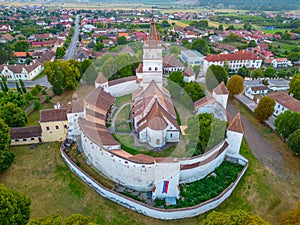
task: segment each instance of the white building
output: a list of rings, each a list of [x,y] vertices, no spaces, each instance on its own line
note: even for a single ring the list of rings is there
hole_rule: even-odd
[[[268,96],[275,100],[274,112],[273,115],[276,116],[277,116],[284,112],[285,111],[289,110],[291,111],[300,113],[300,101],[296,99],[284,92],[273,92],[268,94]]]
[[[74,141],[76,140],[76,136],[79,136],[81,133],[79,126],[78,120],[79,118],[83,118],[85,117],[84,113],[83,104],[79,99],[76,93],[74,93],[72,97],[72,102],[69,103],[68,108],[67,114],[68,124],[68,138]]]
[[[6,64],[0,65],[0,76],[4,76],[6,77],[8,81],[15,81],[20,79],[23,80],[31,80],[41,73],[42,72],[44,68],[42,64],[37,61],[34,61],[28,65],[24,64],[18,64],[8,65]]]
[[[257,86],[249,87],[247,90],[247,92],[253,95],[264,95],[268,93],[268,86],[263,85],[261,86]]]
[[[163,68],[164,74],[169,74],[171,72],[178,71],[183,72],[184,70],[184,65],[177,59],[171,54],[167,54],[163,59]]]
[[[183,76],[184,82],[194,82],[196,77],[196,76],[191,66],[188,66],[183,73]]]
[[[199,66],[203,64],[205,56],[202,55],[202,54],[195,50],[182,50],[180,55],[179,56],[181,59],[182,60],[188,64],[188,66]]]
[[[254,53],[246,50],[242,50],[235,53],[229,54],[216,54],[205,57],[203,67],[204,74],[211,65],[216,65],[223,66],[223,67],[227,64],[229,69],[233,71],[233,72],[237,72],[238,70],[244,66],[247,68],[252,68],[257,69],[261,67],[262,62],[262,58],[261,58]]]
[[[275,68],[280,68],[285,67],[292,66],[292,62],[290,61],[286,58],[275,58],[277,59],[273,59],[271,62],[271,65]]]

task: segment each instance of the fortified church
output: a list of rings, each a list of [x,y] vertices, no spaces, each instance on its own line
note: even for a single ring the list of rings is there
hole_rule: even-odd
[[[169,91],[163,87],[163,71],[162,46],[155,25],[154,17],[152,17],[149,35],[144,44],[143,61],[136,70],[136,76],[109,81],[100,73],[95,83],[95,89],[88,94],[81,102],[74,93],[73,102],[66,108],[45,110],[41,112],[41,126],[36,127],[36,134],[27,134],[27,139],[38,142],[42,140],[44,142],[65,139],[66,137],[77,141],[78,148],[86,158],[87,162],[107,177],[119,185],[138,191],[151,193],[152,200],[159,199],[165,199],[172,204],[176,204],[176,199],[180,199],[180,191],[179,184],[189,183],[203,178],[212,173],[225,159],[248,167],[247,160],[239,154],[241,144],[243,137],[243,127],[239,113],[230,121],[226,131],[226,138],[204,154],[189,158],[155,157],[142,154],[131,154],[122,149],[121,143],[114,138],[106,125],[108,119],[114,107],[115,97],[127,94],[132,94],[131,112],[130,117],[133,129],[140,142],[146,143],[155,148],[164,146],[167,142],[178,142],[180,134],[175,111]],[[224,116],[227,121],[225,110],[227,105],[228,93],[223,82],[217,87],[213,90],[211,97],[206,97],[195,103],[195,114],[206,112]],[[139,212],[159,218],[180,218],[194,216],[214,208],[228,197],[235,186],[231,186],[220,198],[193,208],[189,213],[182,211],[171,212],[170,216],[161,216],[162,211],[156,212],[160,215],[148,214],[143,211]],[[11,130],[12,144],[22,144],[20,137],[25,134],[23,129]],[[124,206],[137,210],[140,206],[146,211],[146,206],[142,206],[122,197]],[[104,190],[120,198],[120,194],[116,195],[114,190]],[[59,139],[52,134],[61,131]],[[115,197],[111,197],[113,201],[117,201]],[[75,171],[74,166],[71,170]]]

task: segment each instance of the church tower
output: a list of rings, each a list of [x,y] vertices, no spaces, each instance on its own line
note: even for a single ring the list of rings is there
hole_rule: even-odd
[[[156,29],[156,26],[154,18],[154,12],[152,9],[152,17],[151,21],[149,34],[147,38],[144,43],[143,52],[143,58],[142,73],[136,75],[142,80],[142,87],[144,91],[152,81],[154,81],[161,90],[163,86],[163,81],[162,77],[163,71],[163,67],[162,48],[159,36]]]

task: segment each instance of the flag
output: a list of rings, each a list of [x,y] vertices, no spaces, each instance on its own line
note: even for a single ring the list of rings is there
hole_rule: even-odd
[[[168,191],[169,181],[165,181],[164,180],[163,185],[162,193],[166,193],[167,195]]]

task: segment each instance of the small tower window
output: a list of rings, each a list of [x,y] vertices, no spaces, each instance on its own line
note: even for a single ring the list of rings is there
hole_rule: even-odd
[[[149,71],[151,71],[151,67],[149,67]]]
[[[157,69],[159,68],[155,67],[155,71],[159,70]]]

